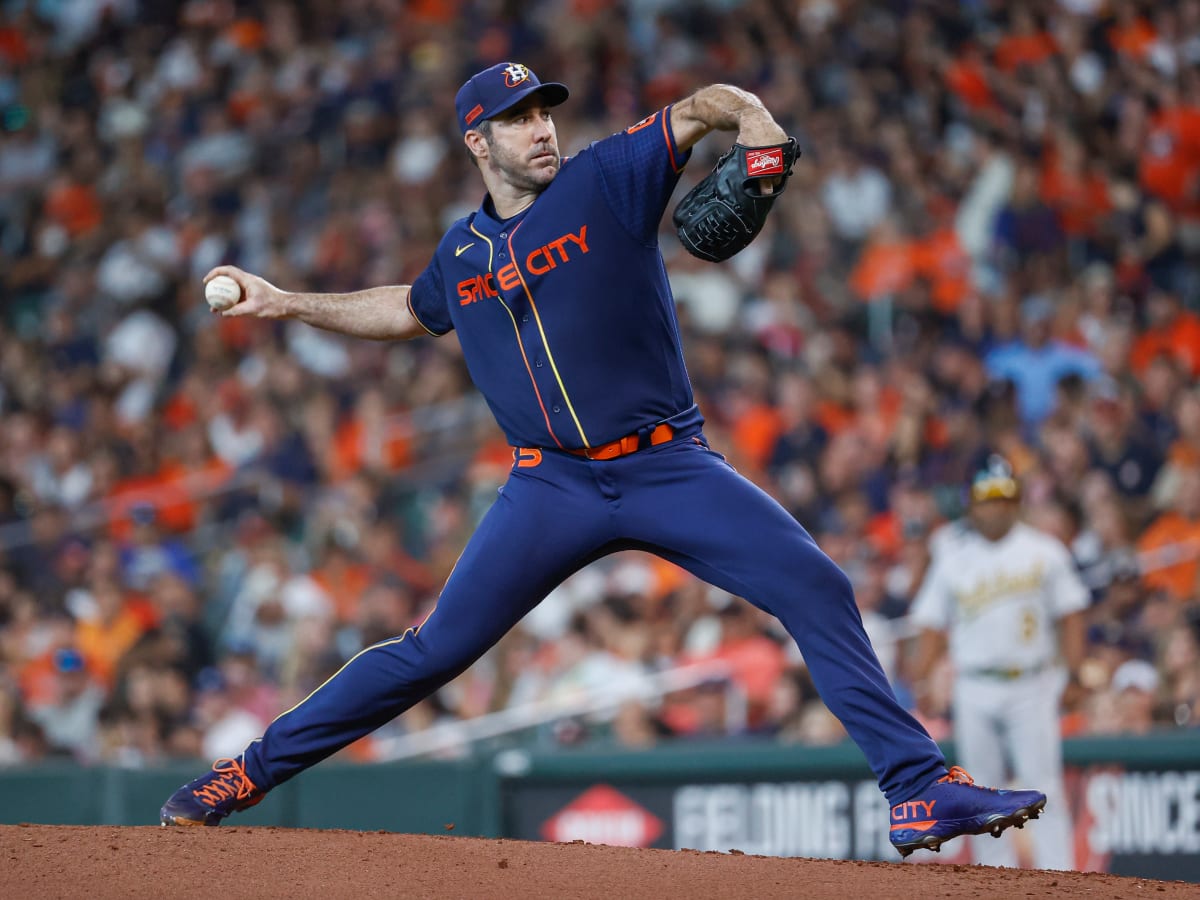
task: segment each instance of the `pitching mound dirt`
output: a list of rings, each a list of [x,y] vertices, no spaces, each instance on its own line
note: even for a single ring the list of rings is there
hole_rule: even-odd
[[[32,825],[0,827],[0,895],[18,900],[53,898],[250,898],[462,898],[496,900],[511,898],[604,898],[669,900],[803,898],[954,897],[1157,898],[1171,900],[1200,897],[1200,886],[1096,874],[1009,870],[962,866],[938,866],[776,858],[691,851],[635,850],[579,843],[557,844],[435,836],[265,828],[62,827]]]

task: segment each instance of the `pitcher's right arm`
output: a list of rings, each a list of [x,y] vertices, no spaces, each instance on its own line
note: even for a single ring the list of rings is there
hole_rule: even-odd
[[[404,340],[431,333],[414,317],[409,305],[410,285],[385,285],[349,293],[295,293],[281,290],[264,279],[233,266],[218,266],[205,275],[205,283],[219,275],[228,275],[242,287],[242,299],[221,314],[227,316],[251,316],[274,319],[295,319],[318,328],[355,337],[377,340]]]

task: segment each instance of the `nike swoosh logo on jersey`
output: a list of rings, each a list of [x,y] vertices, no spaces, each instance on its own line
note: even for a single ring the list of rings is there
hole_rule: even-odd
[[[455,256],[460,256],[464,252],[474,245],[475,241],[462,246],[457,246]]]

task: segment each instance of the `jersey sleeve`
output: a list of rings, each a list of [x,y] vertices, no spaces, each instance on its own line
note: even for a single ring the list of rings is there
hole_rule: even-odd
[[[1048,589],[1052,614],[1058,619],[1087,608],[1090,602],[1091,594],[1079,575],[1069,551],[1056,540],[1051,538],[1054,542],[1053,552],[1049,558]]]
[[[945,554],[935,557],[919,589],[910,609],[909,618],[912,623],[920,627],[941,630],[947,630],[953,622],[954,614],[954,598],[948,579],[948,566],[947,557],[952,554]]]
[[[670,123],[671,106],[667,106],[626,129],[593,144],[592,149],[601,178],[604,194],[616,216],[636,239],[647,245],[655,244],[660,220],[690,153],[677,147]]]
[[[411,286],[408,298],[409,310],[417,321],[430,335],[439,336],[446,334],[454,328],[450,318],[444,286],[436,254],[427,267],[417,278]]]

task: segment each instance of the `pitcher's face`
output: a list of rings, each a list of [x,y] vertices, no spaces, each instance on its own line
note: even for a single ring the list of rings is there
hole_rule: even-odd
[[[480,162],[510,185],[521,190],[537,191],[545,188],[559,171],[561,160],[558,149],[556,131],[550,109],[536,94],[492,120],[491,134],[487,141],[487,156]]]

